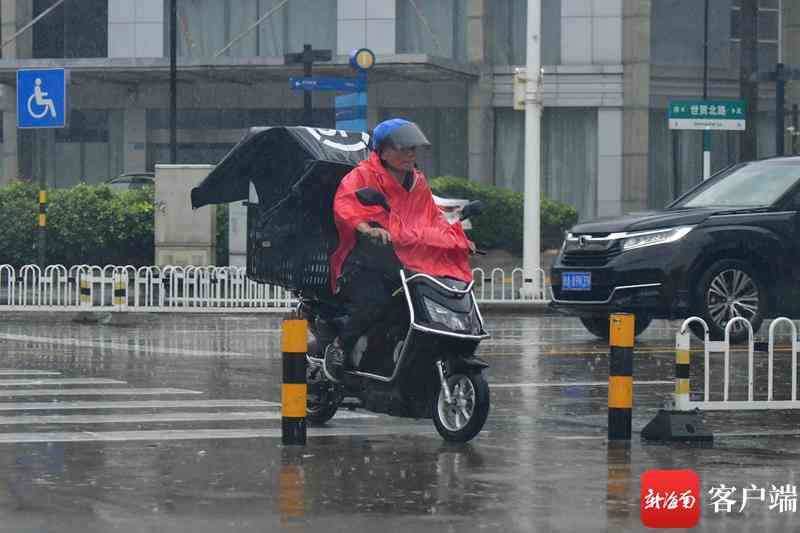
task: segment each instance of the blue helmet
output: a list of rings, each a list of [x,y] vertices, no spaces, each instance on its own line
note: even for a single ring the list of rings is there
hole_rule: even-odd
[[[380,155],[385,148],[406,149],[421,146],[430,146],[430,142],[415,123],[409,121],[401,118],[394,118],[382,122],[376,126],[373,132],[373,148]]]

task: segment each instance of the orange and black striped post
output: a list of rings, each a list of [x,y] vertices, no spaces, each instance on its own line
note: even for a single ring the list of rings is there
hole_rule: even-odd
[[[632,412],[632,384],[634,333],[635,315],[624,313],[610,315],[610,345],[609,368],[608,409],[608,440],[631,440]]]
[[[287,445],[306,445],[307,388],[306,379],[307,327],[307,321],[292,318],[283,320],[282,328],[283,375],[282,386],[282,444]]]

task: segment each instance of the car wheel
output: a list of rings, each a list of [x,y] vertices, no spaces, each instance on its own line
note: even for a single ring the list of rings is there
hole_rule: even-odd
[[[742,317],[750,321],[754,336],[759,329],[767,311],[768,294],[767,289],[758,272],[748,263],[738,260],[722,260],[714,263],[706,269],[697,285],[697,292],[695,296],[697,314],[708,323],[710,339],[719,340],[724,339],[724,332],[727,322],[735,317]],[[730,341],[735,342],[746,341],[748,336],[747,328],[738,320],[731,328]]]
[[[601,317],[580,317],[581,322],[588,331],[597,337],[605,340],[609,340],[610,334],[610,329],[609,318]],[[652,320],[649,316],[640,314],[635,316],[634,327],[634,335],[638,336],[645,331],[650,324]]]

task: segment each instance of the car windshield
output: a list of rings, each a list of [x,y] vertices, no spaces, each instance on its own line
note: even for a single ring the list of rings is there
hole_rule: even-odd
[[[757,162],[738,167],[702,185],[692,192],[688,196],[671,206],[672,208],[711,207],[770,206],[796,182],[800,175],[800,165],[794,162],[778,161]]]

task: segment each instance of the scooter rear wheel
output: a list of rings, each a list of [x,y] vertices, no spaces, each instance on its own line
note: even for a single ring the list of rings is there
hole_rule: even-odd
[[[472,373],[468,374],[458,373],[447,376],[447,383],[451,393],[451,398],[449,403],[440,386],[435,394],[432,409],[432,416],[436,429],[445,440],[453,442],[467,442],[476,436],[482,429],[488,416],[490,401],[488,384],[481,373]]]

